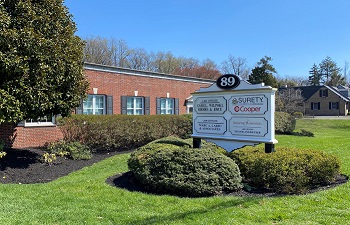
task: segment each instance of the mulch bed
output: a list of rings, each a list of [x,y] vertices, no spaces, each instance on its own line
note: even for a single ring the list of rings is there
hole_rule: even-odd
[[[58,157],[55,163],[50,166],[41,162],[40,158],[44,154],[43,150],[39,149],[19,150],[11,149],[6,151],[7,155],[0,159],[0,183],[7,184],[11,183],[20,184],[46,183],[67,175],[70,173],[91,165],[102,160],[117,154],[122,154],[127,152],[107,152],[98,154],[94,154],[90,160],[72,160]],[[136,180],[131,172],[125,172],[127,173],[117,174],[107,179],[106,182],[112,186],[132,191],[156,194],[158,194],[146,189],[140,184]],[[265,189],[244,190],[244,189],[240,191],[231,193],[226,193],[226,195],[240,196],[263,197],[282,196],[278,194]],[[348,177],[344,175],[340,175],[334,183],[310,189],[307,193],[311,193],[332,188],[345,183],[348,181]]]

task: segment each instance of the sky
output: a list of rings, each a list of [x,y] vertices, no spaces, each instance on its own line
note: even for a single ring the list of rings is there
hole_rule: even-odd
[[[77,27],[76,35],[82,38],[97,37],[120,39],[124,40],[130,48],[142,48],[149,52],[170,52],[177,57],[195,58],[201,61],[207,59],[213,60],[218,66],[230,56],[245,58],[249,67],[253,68],[259,60],[265,56],[273,58],[270,62],[275,68],[280,78],[289,77],[299,77],[307,79],[311,67],[315,64],[317,65],[328,56],[341,68],[350,60],[350,0],[210,0],[68,0],[63,2],[68,8]]]

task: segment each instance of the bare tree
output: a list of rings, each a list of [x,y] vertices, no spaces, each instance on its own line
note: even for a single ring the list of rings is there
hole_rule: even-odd
[[[111,55],[113,64],[111,65],[119,67],[125,67],[130,68],[132,67],[128,67],[127,57],[130,55],[132,51],[127,44],[126,41],[121,39],[119,40],[112,38],[110,41],[110,50],[112,53]]]
[[[222,63],[222,71],[227,74],[234,74],[246,80],[247,80],[249,76],[250,70],[247,65],[247,62],[245,58],[240,58],[242,57],[235,58],[234,56],[230,55],[226,61],[225,59]]]
[[[276,111],[280,111],[287,112],[287,113],[300,112],[304,113],[305,109],[304,108],[304,99],[302,95],[302,90],[297,88],[281,88],[276,96]]]
[[[85,43],[84,56],[84,61],[94,63],[105,65],[111,65],[112,61],[111,60],[111,52],[109,46],[109,42],[107,39],[100,37],[91,37],[85,39],[86,45]]]
[[[349,62],[347,61],[344,62],[343,72],[343,76],[345,79],[345,83],[346,81],[347,86],[350,86],[349,84],[350,84],[348,79],[349,73]]]

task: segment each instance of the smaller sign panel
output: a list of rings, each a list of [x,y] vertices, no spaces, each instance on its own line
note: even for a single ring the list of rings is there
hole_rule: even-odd
[[[226,99],[222,96],[217,96],[213,97],[199,97],[195,100],[194,105],[195,106],[194,108],[197,114],[223,114],[227,109],[227,103]]]
[[[234,115],[264,115],[268,110],[268,98],[264,95],[233,95],[229,100],[229,111]]]
[[[194,128],[197,133],[212,134],[224,134],[227,130],[227,122],[225,118],[223,117],[198,117],[194,119]]]
[[[264,117],[260,118],[248,117],[250,118],[244,117],[232,117],[230,121],[229,120],[230,133],[233,135],[245,136],[258,137],[264,137],[268,132],[268,122]]]

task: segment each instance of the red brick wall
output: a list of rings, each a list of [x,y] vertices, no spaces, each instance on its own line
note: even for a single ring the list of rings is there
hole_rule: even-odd
[[[150,97],[150,114],[156,114],[156,97],[167,97],[168,92],[170,98],[179,98],[179,114],[185,114],[186,112],[185,100],[194,92],[202,87],[207,87],[212,83],[207,80],[203,81],[197,80],[187,81],[176,76],[171,76],[156,74],[156,76],[162,76],[165,78],[176,78],[174,79],[166,79],[146,76],[147,74],[152,75],[152,73],[139,71],[127,70],[126,69],[123,75],[123,69],[118,73],[112,70],[105,72],[100,70],[104,69],[108,69],[110,67],[98,66],[99,70],[85,69],[85,73],[90,83],[89,94],[93,94],[93,88],[98,88],[97,94],[112,95],[113,97],[113,114],[121,114],[121,96],[134,96],[136,91],[138,91],[138,96]],[[13,124],[6,123],[0,125],[0,140],[5,140],[6,144],[14,148],[20,148],[41,147],[50,142],[63,138],[63,134],[58,127],[17,127]],[[132,74],[135,72],[142,76],[131,75],[124,74],[128,72]]]
[[[18,148],[42,147],[46,145],[47,143],[55,141],[63,138],[63,135],[59,127],[26,127],[20,126],[22,127],[17,127],[13,124],[8,123],[0,124],[0,139],[5,141],[7,147]]]
[[[186,112],[185,100],[194,92],[202,87],[206,87],[210,85],[206,83],[198,83],[186,81],[155,78],[121,74],[119,73],[104,72],[91,70],[84,70],[90,82],[90,88],[88,92],[89,94],[93,94],[93,88],[98,88],[97,94],[113,95],[113,114],[121,114],[121,96],[134,96],[136,91],[138,91],[138,96],[146,97],[150,97],[150,114],[156,114],[156,97],[167,97],[168,92],[170,98],[179,98],[179,114],[185,114]]]

